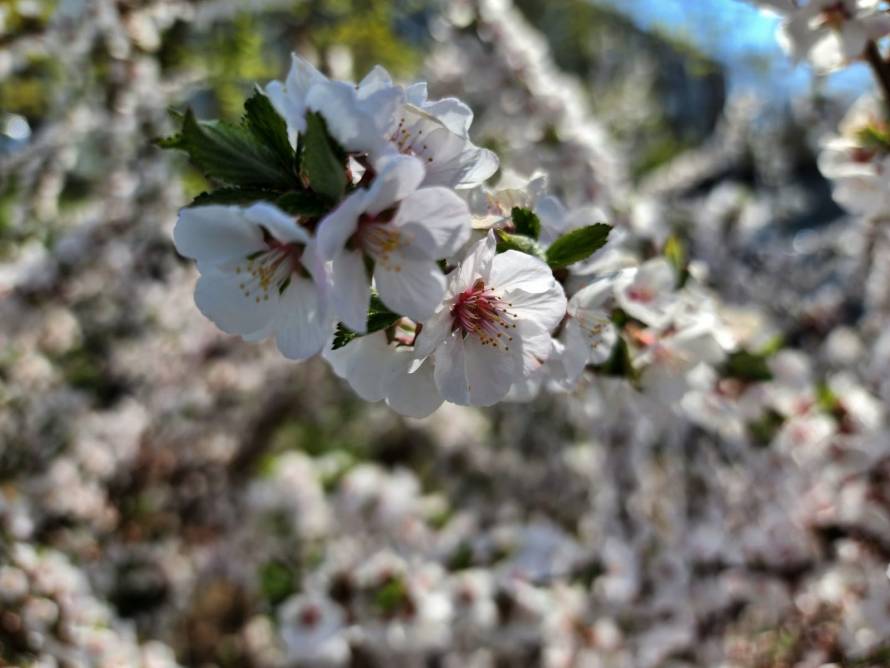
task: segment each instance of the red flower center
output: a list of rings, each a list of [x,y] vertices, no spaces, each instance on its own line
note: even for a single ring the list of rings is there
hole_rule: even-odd
[[[472,286],[457,296],[451,308],[451,313],[453,320],[452,331],[459,330],[465,335],[477,335],[483,345],[490,345],[508,350],[513,338],[508,331],[516,328],[515,320],[516,315],[508,310],[511,304],[507,303],[491,289],[487,287],[482,279],[477,279]]]

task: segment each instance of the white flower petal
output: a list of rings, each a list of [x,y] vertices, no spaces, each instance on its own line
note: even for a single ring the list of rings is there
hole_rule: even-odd
[[[348,327],[357,333],[365,333],[367,326],[367,317],[370,300],[369,282],[362,255],[356,251],[346,251],[341,253],[333,260],[332,271],[332,299],[335,311],[340,320]]]
[[[445,294],[446,280],[438,266],[432,260],[416,260],[404,257],[393,257],[387,264],[377,263],[374,270],[375,283],[382,301],[393,311],[419,322],[428,319],[441,302]]]
[[[310,241],[310,233],[298,223],[296,219],[272,204],[260,202],[253,205],[246,209],[244,213],[245,218],[256,224],[264,227],[278,240],[284,242],[293,242],[305,244]]]
[[[360,189],[351,194],[335,209],[322,219],[318,226],[316,233],[318,252],[322,258],[330,260],[343,250],[347,242],[357,229],[359,216],[364,212],[368,194],[366,190]]]
[[[354,391],[364,400],[373,402],[385,399],[387,386],[384,381],[389,377],[393,359],[393,353],[384,332],[375,332],[355,339],[345,346],[336,350],[327,350],[324,355],[331,365],[337,375],[347,380]]]
[[[453,133],[463,137],[468,137],[470,127],[474,117],[473,112],[468,105],[455,98],[446,98],[423,104],[422,109],[439,120]]]
[[[552,291],[554,280],[551,269],[545,262],[528,254],[510,250],[496,255],[493,260],[489,276],[490,284],[505,292],[518,288],[528,293]]]
[[[496,240],[493,232],[489,232],[486,237],[480,240],[470,247],[468,254],[457,268],[448,275],[449,283],[449,293],[453,295],[458,293],[470,286],[480,277],[487,278],[490,272],[496,251]]]
[[[413,245],[419,249],[430,259],[437,260],[454,254],[464,245],[469,238],[471,231],[469,210],[466,202],[452,191],[445,188],[434,187],[417,190],[402,201],[392,224],[403,228],[413,239]]]
[[[378,173],[371,186],[364,209],[372,215],[376,215],[392,206],[416,190],[424,178],[424,166],[417,158],[398,154],[389,154],[379,159],[375,165]]]
[[[329,133],[348,152],[372,152],[380,150],[381,144],[385,143],[384,135],[387,129],[377,125],[374,118],[370,116],[362,109],[354,86],[340,81],[329,81],[312,86],[307,97],[307,105],[309,109],[321,113],[325,119]]]
[[[398,413],[405,416],[415,418],[422,418],[431,414],[443,403],[443,399],[436,388],[432,363],[428,361],[409,374],[409,368],[413,365],[414,359],[413,352],[397,349],[393,352],[395,356],[394,373],[389,385],[386,400],[387,404]]]
[[[438,309],[429,320],[423,321],[423,327],[415,342],[415,351],[418,356],[425,357],[429,355],[449,336],[452,329],[453,318],[448,307]]]
[[[240,277],[234,274],[219,272],[208,272],[199,278],[195,291],[195,302],[201,312],[222,330],[230,334],[249,335],[263,330],[276,318],[279,302],[276,293],[267,300],[244,295],[239,287]]]
[[[282,296],[279,306],[277,344],[280,351],[287,358],[297,360],[306,359],[320,352],[331,335],[334,321],[329,317],[325,304],[321,300],[318,288],[313,281],[294,276]]]
[[[255,251],[265,249],[261,230],[246,219],[242,207],[213,205],[182,209],[173,232],[174,242],[178,252],[184,256],[195,259],[203,263],[223,263],[230,260],[243,258]]]
[[[482,345],[477,337],[471,336],[464,338],[459,331],[454,331],[436,351],[434,356],[436,385],[444,399],[460,405],[488,406],[503,400],[514,381],[520,377],[522,364],[522,346],[515,346],[509,351],[491,346]]]

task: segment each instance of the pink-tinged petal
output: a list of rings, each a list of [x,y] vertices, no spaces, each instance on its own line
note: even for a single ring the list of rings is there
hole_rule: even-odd
[[[195,291],[195,302],[201,312],[224,332],[241,335],[251,335],[264,330],[269,333],[267,329],[270,323],[274,321],[279,311],[279,303],[277,295],[270,295],[270,299],[257,298],[252,295],[245,296],[240,288],[240,277],[234,274],[219,272],[209,272],[199,278]]]
[[[393,311],[419,322],[427,320],[441,303],[445,293],[446,285],[445,278],[438,266],[432,260],[416,260],[403,257],[391,257],[387,264],[377,263],[374,270],[374,278],[381,300]]]
[[[326,260],[331,260],[341,252],[357,229],[359,216],[364,212],[367,199],[367,191],[360,189],[351,194],[335,209],[320,221],[316,234],[316,238],[319,255]]]
[[[332,292],[331,296],[335,313],[344,324],[355,332],[364,333],[367,327],[367,317],[370,301],[370,293],[369,282],[362,255],[356,251],[346,251],[341,253],[333,260],[332,271]]]
[[[388,405],[395,411],[403,416],[415,418],[423,418],[431,414],[443,403],[443,399],[436,388],[432,364],[429,360],[418,367],[415,371],[409,372],[414,362],[414,354],[407,350],[396,349],[393,353],[395,359],[391,377],[389,381],[386,400]]]
[[[308,230],[299,224],[296,218],[286,213],[274,205],[260,202],[247,208],[244,215],[247,219],[256,224],[265,227],[274,238],[282,242],[292,242],[304,244],[309,243],[311,238]]]
[[[369,190],[365,210],[372,215],[376,215],[394,205],[416,190],[424,178],[424,166],[417,158],[398,154],[389,154],[377,160],[375,166],[378,171],[377,175]]]
[[[333,328],[333,322],[314,282],[310,280],[294,276],[280,299],[276,341],[280,352],[289,359],[300,360],[311,357],[320,352],[331,336]]]
[[[245,210],[236,206],[213,205],[182,209],[173,232],[174,242],[178,252],[184,256],[195,259],[204,264],[224,263],[231,260],[243,258],[256,251],[266,248],[261,230],[245,217]]]
[[[465,201],[452,191],[445,188],[422,188],[405,198],[400,205],[393,224],[403,229],[413,240],[412,245],[416,247],[427,257],[434,261],[455,254],[470,238],[471,224],[469,209]]]
[[[528,293],[543,292],[551,290],[555,281],[552,271],[546,263],[539,259],[527,254],[511,250],[496,255],[491,266],[490,276],[491,285],[505,292],[518,288]]]

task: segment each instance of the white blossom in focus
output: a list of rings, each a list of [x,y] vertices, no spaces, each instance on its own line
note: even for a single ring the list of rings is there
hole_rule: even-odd
[[[435,261],[453,254],[470,235],[469,212],[466,203],[451,190],[440,187],[419,188],[424,176],[423,164],[414,157],[391,155],[379,162],[379,171],[368,189],[360,188],[353,192],[333,211],[322,220],[317,230],[319,251],[324,259],[332,261],[333,303],[339,317],[352,330],[364,333],[370,298],[370,280],[365,263],[366,257],[374,262],[373,279],[382,300],[391,310],[420,322],[430,316],[445,292],[445,278]]]
[[[174,231],[174,243],[182,255],[196,260],[200,276],[195,291],[195,301],[201,312],[225,332],[239,335],[246,340],[256,341],[273,335],[282,354],[291,359],[305,359],[318,353],[332,332],[333,320],[327,302],[328,279],[326,270],[316,253],[314,242],[309,233],[297,220],[271,205],[260,203],[247,208],[214,205],[182,209]]]
[[[462,405],[491,405],[504,398],[512,384],[540,366],[550,356],[552,331],[565,315],[566,301],[562,287],[555,280],[549,267],[539,259],[516,251],[507,251],[497,255],[494,233],[476,244],[461,265],[449,274],[447,291],[444,300],[430,320],[425,322],[415,349],[421,355],[432,354],[435,364],[434,379],[443,399]]]

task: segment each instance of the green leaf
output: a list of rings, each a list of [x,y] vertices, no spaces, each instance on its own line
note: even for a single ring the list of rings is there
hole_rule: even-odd
[[[750,382],[763,382],[772,380],[773,376],[767,361],[768,356],[750,352],[746,350],[741,350],[730,354],[723,366],[722,376]]]
[[[295,175],[295,152],[289,142],[286,122],[278,113],[267,96],[258,90],[246,100],[244,106],[245,110],[244,123],[258,141],[275,153],[283,169]]]
[[[392,616],[411,605],[411,601],[408,588],[402,579],[397,577],[391,577],[378,588],[373,597],[374,604],[386,615]]]
[[[529,209],[520,207],[514,207],[511,212],[511,216],[515,227],[516,234],[527,236],[535,240],[539,238],[541,230],[541,225],[540,220],[536,214]]]
[[[682,241],[676,235],[672,235],[668,239],[665,244],[663,251],[664,256],[671,264],[674,268],[677,276],[677,288],[683,288],[690,277],[688,267],[686,250]]]
[[[262,201],[273,202],[279,197],[279,193],[273,190],[224,187],[208,192],[204,192],[195,197],[189,206],[220,205],[246,205]]]
[[[198,121],[190,109],[184,116],[181,132],[173,137],[156,140],[156,144],[163,148],[184,150],[191,160],[207,177],[229,185],[244,188],[259,188],[275,190],[289,190],[297,184],[295,176],[282,167],[275,152],[258,141],[249,129],[216,121]]]
[[[859,141],[868,149],[880,152],[890,152],[890,126],[882,124],[871,124],[864,127],[857,133]]]
[[[755,443],[763,447],[768,446],[773,440],[785,421],[784,417],[771,409],[758,419],[748,423],[748,431]]]
[[[372,292],[367,321],[367,334],[379,331],[390,327],[398,322],[401,316],[389,310],[375,293]],[[333,351],[343,347],[356,338],[362,336],[347,327],[341,323],[338,323],[332,347]]]
[[[276,204],[284,211],[293,215],[316,218],[326,214],[331,208],[328,200],[310,191],[300,191],[296,190],[283,194],[276,200]]]
[[[277,561],[271,561],[262,565],[259,569],[259,579],[262,592],[271,605],[277,606],[297,590],[299,582],[298,575],[285,565]]]
[[[502,230],[497,230],[498,243],[497,244],[497,252],[500,253],[510,250],[514,250],[531,255],[542,260],[545,260],[545,252],[535,240],[527,236],[508,233]]]
[[[564,234],[554,241],[547,251],[546,257],[551,268],[562,268],[583,260],[587,258],[605,245],[612,227],[603,223],[597,223]]]
[[[322,195],[335,202],[341,200],[344,194],[347,182],[343,152],[329,136],[324,119],[318,113],[310,112],[306,115],[307,128],[302,140],[301,170],[313,191]]]

